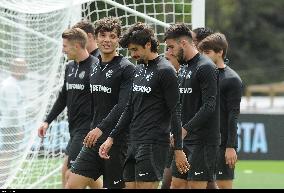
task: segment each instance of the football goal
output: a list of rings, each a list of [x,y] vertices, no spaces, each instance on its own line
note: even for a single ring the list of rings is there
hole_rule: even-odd
[[[113,16],[118,17],[122,20],[123,28],[126,29],[131,25],[139,21],[148,23],[154,28],[157,36],[161,43],[160,54],[166,50],[162,40],[165,29],[172,23],[183,22],[194,28],[204,26],[205,6],[205,0],[43,0],[2,0],[0,6],[0,129],[0,188],[35,188],[42,189],[61,188],[61,167],[63,160],[64,150],[67,144],[69,137],[65,111],[52,123],[44,139],[40,139],[37,135],[37,128],[51,108],[63,83],[64,68],[66,62],[62,53],[62,42],[61,35],[63,31],[85,17],[93,22],[106,16]],[[121,50],[119,51],[127,55],[127,51]]]

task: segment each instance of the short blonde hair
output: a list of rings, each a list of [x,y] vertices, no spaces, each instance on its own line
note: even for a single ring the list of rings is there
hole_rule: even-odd
[[[85,31],[79,28],[72,28],[70,29],[66,29],[62,34],[62,38],[65,39],[70,40],[68,41],[79,43],[82,48],[86,48],[87,41],[88,39],[87,35]]]

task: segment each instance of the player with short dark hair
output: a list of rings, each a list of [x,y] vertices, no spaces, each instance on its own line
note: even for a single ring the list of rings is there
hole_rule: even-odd
[[[90,54],[96,57],[98,57],[100,54],[96,41],[95,36],[95,26],[90,21],[86,20],[81,20],[83,21],[80,21],[73,26],[73,28],[79,28],[85,31],[87,35],[88,39],[86,47],[87,49]]]
[[[165,40],[169,53],[176,57],[179,62],[183,67],[180,73],[181,80],[180,85],[181,105],[182,103],[181,117],[183,128],[183,136],[184,150],[187,155],[191,168],[187,173],[181,174],[178,172],[174,162],[172,163],[173,175],[171,188],[190,188],[194,189],[199,188],[206,188],[207,182],[215,179],[215,173],[216,155],[220,142],[219,119],[219,105],[218,72],[213,62],[209,59],[201,55],[196,48],[192,40],[192,33],[188,26],[182,23],[172,25],[168,28],[165,34]]]
[[[193,42],[196,47],[197,49],[198,47],[199,42],[200,42],[205,38],[210,35],[214,33],[213,30],[207,27],[199,27],[192,30],[192,38]]]
[[[127,103],[131,86],[131,82],[134,70],[134,65],[127,59],[116,52],[117,48],[119,44],[119,40],[121,27],[121,21],[117,18],[108,17],[100,19],[96,23],[95,36],[101,54],[99,57],[99,63],[92,66],[92,69],[90,73],[90,87],[92,95],[92,101],[94,114],[90,132],[86,136],[84,140],[84,145],[72,166],[71,172],[72,172],[67,183],[66,188],[85,188],[93,180],[97,180],[102,174],[103,178],[103,187],[108,189],[113,188],[124,188],[124,182],[122,178],[122,172],[126,149],[126,138],[124,134],[116,141],[112,150],[110,153],[111,159],[107,160],[100,158],[98,153],[100,145],[104,142],[118,121]]]
[[[240,111],[240,105],[242,94],[242,81],[238,74],[224,62],[226,55],[228,47],[228,43],[224,34],[218,33],[214,33],[201,41],[198,46],[200,51],[204,54],[211,58],[218,68],[219,72],[220,96],[220,120],[221,142],[218,155],[216,177],[218,187],[222,189],[231,189],[234,177],[234,170],[237,159],[237,150],[238,144],[237,133],[238,125],[237,127],[238,118]]]

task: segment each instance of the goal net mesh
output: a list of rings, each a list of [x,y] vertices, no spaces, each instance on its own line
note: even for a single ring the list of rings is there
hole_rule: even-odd
[[[65,149],[69,139],[68,126],[66,119],[66,110],[53,122],[48,130],[46,137],[42,139],[37,136],[37,129],[51,108],[63,83],[65,61],[62,52],[62,42],[61,35],[63,31],[77,22],[83,17],[93,22],[106,16],[112,16],[119,17],[122,21],[124,29],[139,21],[149,23],[155,30],[157,36],[161,43],[160,53],[164,53],[163,35],[166,27],[172,23],[183,22],[191,25],[192,19],[192,0],[91,0],[2,0],[0,6],[0,128],[0,188],[61,188],[61,169]],[[119,50],[123,54],[128,55],[127,50]]]

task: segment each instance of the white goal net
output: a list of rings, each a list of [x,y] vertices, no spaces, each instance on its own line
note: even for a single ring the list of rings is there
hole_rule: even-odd
[[[1,0],[0,9],[0,188],[61,188],[61,166],[63,162],[63,154],[69,138],[68,129],[68,124],[66,120],[66,113],[64,112],[53,122],[46,136],[42,141],[37,135],[37,128],[51,108],[62,85],[65,63],[62,53],[62,44],[61,35],[64,30],[83,18],[95,21],[106,16],[115,16],[121,19],[125,28],[139,21],[146,22],[152,25],[161,44],[161,54],[166,50],[162,42],[165,29],[170,23],[183,22],[195,27],[204,26],[204,0],[91,0]],[[127,51],[121,50],[124,55]]]

